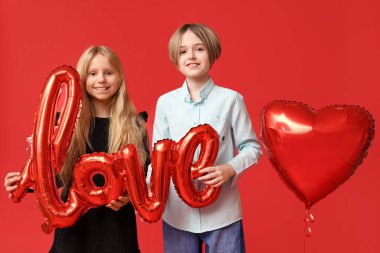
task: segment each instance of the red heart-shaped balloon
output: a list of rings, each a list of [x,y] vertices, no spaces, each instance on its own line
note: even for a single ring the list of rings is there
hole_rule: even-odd
[[[366,155],[374,135],[374,121],[370,113],[362,107],[351,105],[336,105],[328,106],[316,111],[307,105],[298,102],[286,101],[274,101],[265,106],[261,114],[261,136],[269,158],[281,177],[287,185],[305,204],[307,209],[333,191],[350,177],[361,163]]]

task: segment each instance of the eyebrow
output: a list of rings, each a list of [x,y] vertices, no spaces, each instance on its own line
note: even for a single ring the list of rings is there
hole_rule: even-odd
[[[116,71],[111,68],[106,68],[101,70],[102,71],[109,71],[114,72]],[[94,68],[90,68],[89,67],[88,72],[97,71],[100,69]]]
[[[204,46],[204,44],[202,43],[197,43],[193,45],[196,46],[200,45]],[[180,48],[187,47],[185,44],[184,46],[180,46]]]

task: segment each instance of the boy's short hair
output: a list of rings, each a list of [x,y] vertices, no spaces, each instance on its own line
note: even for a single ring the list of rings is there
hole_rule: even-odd
[[[169,50],[169,56],[172,63],[176,66],[178,65],[178,58],[179,60],[181,41],[184,33],[188,30],[192,31],[202,42],[206,48],[211,66],[218,59],[221,53],[221,45],[218,37],[214,31],[210,28],[204,25],[195,23],[196,24],[185,24],[177,29],[174,33],[170,39],[168,48]]]

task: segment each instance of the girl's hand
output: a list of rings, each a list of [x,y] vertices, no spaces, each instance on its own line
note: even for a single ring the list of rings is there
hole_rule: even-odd
[[[125,205],[129,202],[130,202],[130,199],[128,195],[123,195],[125,196],[120,196],[118,200],[115,200],[111,201],[111,203],[107,205],[107,207],[115,211],[118,211],[121,207]]]
[[[5,190],[9,193],[8,195],[9,199],[11,196],[11,192],[17,189],[18,186],[15,184],[21,180],[20,172],[10,172],[5,176],[4,187],[5,185]]]
[[[198,178],[198,180],[207,185],[209,185],[213,187],[217,187],[222,185],[223,184],[231,177],[235,175],[236,175],[236,173],[231,165],[227,164],[222,164],[224,165],[220,165],[209,167],[204,168],[199,171],[201,173],[207,173],[207,174]]]

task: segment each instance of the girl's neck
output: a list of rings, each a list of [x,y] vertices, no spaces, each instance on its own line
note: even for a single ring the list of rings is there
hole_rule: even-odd
[[[93,100],[92,103],[92,104],[94,111],[94,116],[100,118],[109,118],[110,116],[110,102],[106,101]]]
[[[196,102],[200,100],[200,91],[204,85],[205,85],[209,78],[208,74],[206,77],[198,78],[187,78],[186,80],[189,92],[192,100]]]

